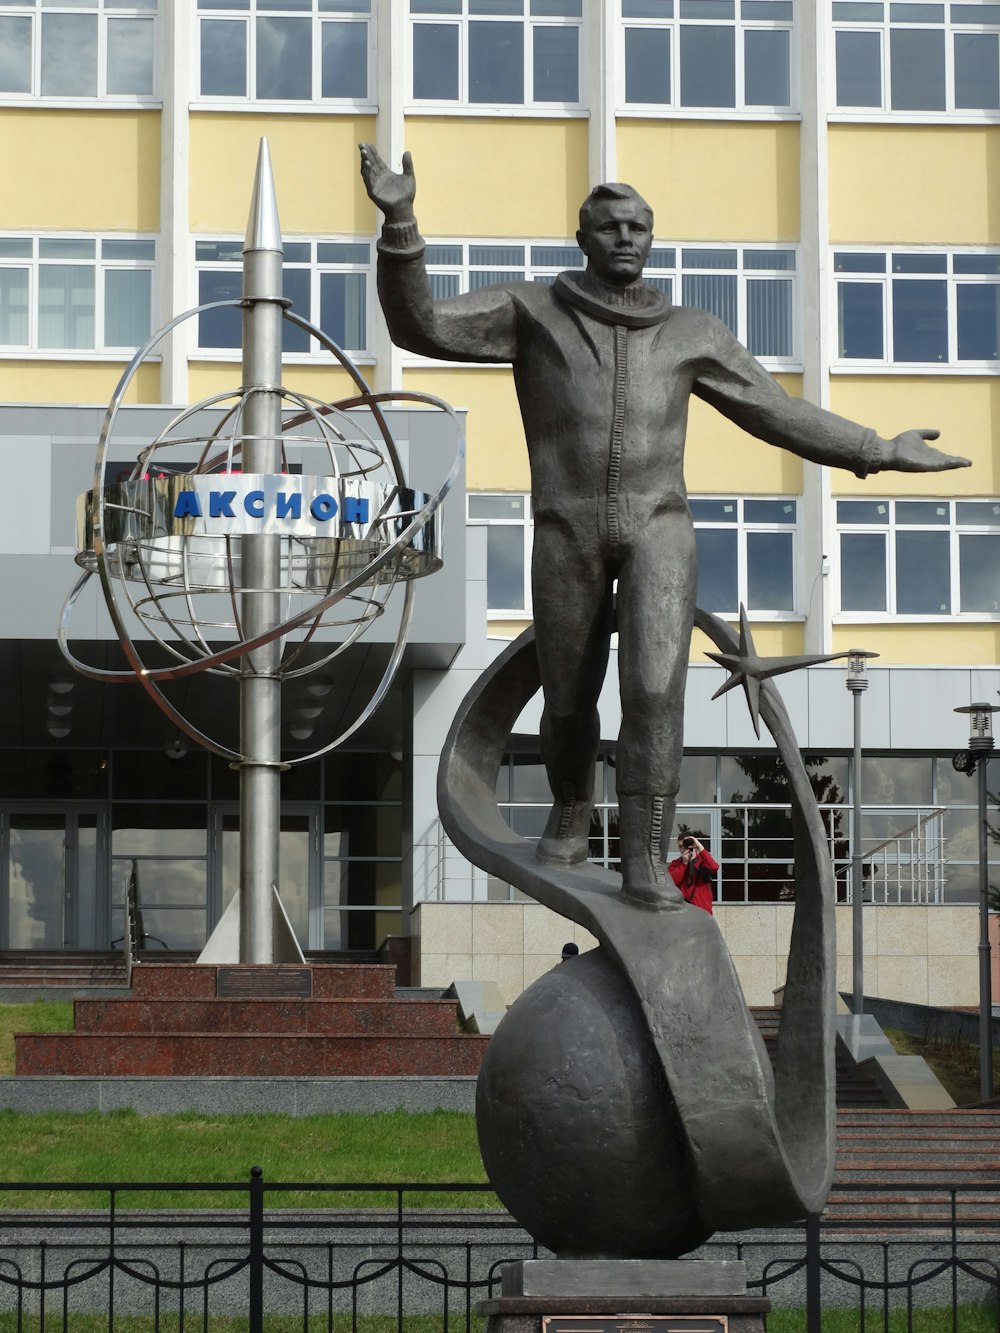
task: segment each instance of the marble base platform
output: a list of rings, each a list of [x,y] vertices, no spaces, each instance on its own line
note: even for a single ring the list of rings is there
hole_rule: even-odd
[[[552,1260],[528,1260],[503,1266],[500,1297],[477,1304],[476,1313],[486,1318],[486,1333],[764,1333],[764,1316],[770,1309],[769,1299],[747,1295],[745,1265],[740,1261]]]

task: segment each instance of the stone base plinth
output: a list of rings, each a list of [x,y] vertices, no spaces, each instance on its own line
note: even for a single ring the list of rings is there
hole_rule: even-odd
[[[502,1271],[502,1296],[477,1304],[476,1313],[486,1318],[486,1333],[764,1333],[764,1316],[771,1308],[767,1298],[747,1296],[744,1264],[731,1261],[610,1261],[534,1260],[508,1264]]]

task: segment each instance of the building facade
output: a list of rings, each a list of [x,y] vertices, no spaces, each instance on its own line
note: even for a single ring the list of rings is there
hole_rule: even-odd
[[[973,459],[969,470],[941,475],[876,474],[861,482],[750,439],[700,401],[692,402],[685,471],[700,552],[699,604],[733,621],[744,603],[761,654],[867,650],[879,654],[864,703],[865,765],[852,773],[850,707],[841,667],[816,668],[785,687],[824,810],[843,899],[850,856],[849,805],[860,776],[875,991],[904,998],[975,1003],[976,785],[949,762],[967,738],[953,707],[996,696],[1000,680],[1000,217],[995,201],[1000,147],[1000,3],[984,0],[232,0],[77,0],[72,6],[21,0],[0,9],[0,165],[9,186],[0,205],[0,403],[63,406],[106,403],[135,346],[178,311],[239,295],[242,234],[259,138],[269,137],[285,243],[285,294],[350,353],[376,387],[430,391],[468,411],[467,511],[471,554],[465,632],[429,630],[425,657],[408,665],[397,734],[366,781],[396,813],[375,816],[370,837],[345,815],[346,757],[317,768],[310,797],[288,790],[289,850],[313,948],[376,944],[385,932],[416,930],[426,982],[448,982],[457,968],[500,980],[511,994],[555,958],[559,927],[454,861],[437,826],[428,780],[460,682],[530,620],[531,507],[527,457],[509,368],[434,364],[391,346],[377,306],[374,273],[378,220],[358,176],[357,142],[372,141],[393,165],[412,152],[432,287],[445,295],[516,277],[544,282],[579,263],[577,206],[600,180],[631,181],[654,207],[656,236],[646,276],[675,302],[705,306],[726,321],[787,389],[890,436],[907,427],[938,427],[945,448]],[[42,939],[95,945],[114,935],[115,865],[152,834],[115,835],[115,802],[152,784],[181,802],[177,765],[136,759],[140,729],[111,736],[96,780],[75,775],[81,735],[24,719],[7,734],[0,804],[6,851],[0,945],[38,947],[39,930],[19,919],[15,845],[65,843],[62,898]],[[680,819],[707,837],[720,860],[724,928],[747,978],[756,1000],[780,983],[793,884],[780,772],[734,701],[709,702],[722,678],[695,636]],[[194,947],[221,905],[233,782],[206,758],[196,801],[185,815],[146,815],[172,858],[202,859],[204,884],[154,920],[171,946]],[[239,320],[218,309],[175,329],[132,383],[133,405],[185,404],[232,385],[239,365]],[[500,797],[518,830],[537,835],[546,797],[529,719],[502,775]],[[591,855],[615,863],[614,698],[609,696]],[[350,385],[291,329],[285,347],[288,378],[330,400]],[[393,909],[351,936],[329,883],[364,885],[378,859],[382,900]],[[99,928],[69,909],[74,849],[99,839],[108,827],[108,855],[94,867]],[[52,637],[43,627],[16,630],[16,615],[5,630],[6,680]],[[39,532],[9,500],[9,559],[41,553]],[[21,467],[36,445],[13,414],[3,444]],[[34,422],[47,444],[53,507],[57,504],[60,432]],[[53,509],[51,559],[72,545]],[[344,872],[339,847],[369,848]]]

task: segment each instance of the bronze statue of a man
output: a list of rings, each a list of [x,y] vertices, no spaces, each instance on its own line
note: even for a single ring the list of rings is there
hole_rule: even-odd
[[[694,532],[682,474],[689,397],[693,392],[753,435],[817,463],[851,469],[859,478],[880,470],[934,471],[969,465],[926,444],[937,431],[909,431],[887,441],[868,429],[788,395],[718,319],[699,309],[675,306],[641,279],[652,241],[652,210],[633,188],[621,184],[597,185],[581,207],[577,242],[588,260],[585,271],[560,273],[553,285],[512,281],[439,301],[431,297],[414,210],[415,178],[408,153],[400,175],[390,170],[371,145],[361,145],[361,172],[370,197],[386,216],[378,246],[378,289],[391,336],[403,348],[438,359],[512,363],[530,462],[534,524],[532,599],[543,695],[542,754],[555,801],[537,850],[541,861],[566,866],[586,860],[600,728],[597,707],[617,620],[622,721],[616,754],[621,866],[625,898],[656,908],[683,903],[666,871],[659,844],[671,834],[681,764],[684,690],[697,580]]]

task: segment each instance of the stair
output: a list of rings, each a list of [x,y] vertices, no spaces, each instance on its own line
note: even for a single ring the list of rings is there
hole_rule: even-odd
[[[955,1220],[959,1227],[1000,1226],[1000,1105],[947,1111],[882,1110],[871,1108],[849,1108],[838,1112],[838,1143],[834,1183],[823,1219],[828,1225],[863,1230],[902,1228],[916,1220],[948,1227],[952,1222],[952,1189],[957,1190]],[[982,1191],[961,1193],[964,1186],[986,1187]]]
[[[858,1066],[838,1035],[836,1046],[836,1101],[838,1108],[867,1107],[888,1108],[901,1103],[891,1100],[889,1094],[870,1070]],[[752,1007],[751,1012],[763,1037],[766,1049],[773,1062],[778,1028],[781,1012],[780,1007]]]
[[[165,1076],[317,1076],[476,1075],[488,1039],[459,1031],[455,1001],[396,996],[394,964],[321,964],[305,967],[214,966],[189,964],[141,963],[134,968],[131,994],[122,998],[76,998],[74,1032],[15,1036],[16,1075]]]
[[[70,988],[123,987],[126,983],[126,965],[123,953],[119,951],[66,951],[2,950],[0,954],[0,990],[60,987]]]

